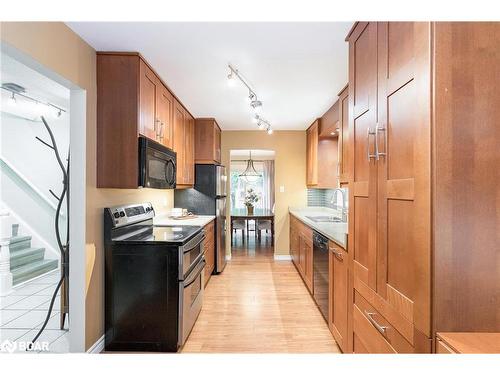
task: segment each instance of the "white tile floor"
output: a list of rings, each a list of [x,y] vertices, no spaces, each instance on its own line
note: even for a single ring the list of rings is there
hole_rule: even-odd
[[[40,278],[27,282],[20,286],[15,288],[11,294],[5,297],[0,297],[0,345],[6,341],[21,343],[22,342],[29,342],[36,336],[46,317],[51,298],[54,290],[59,280],[60,274],[58,269]],[[39,343],[47,342],[49,346],[49,353],[67,353],[69,350],[69,333],[67,329],[63,330],[59,330],[60,308],[60,296],[57,296],[50,319],[44,331],[37,341]],[[13,352],[20,353],[27,353],[17,349]],[[4,352],[0,348],[0,353]],[[46,351],[40,351],[41,354]]]

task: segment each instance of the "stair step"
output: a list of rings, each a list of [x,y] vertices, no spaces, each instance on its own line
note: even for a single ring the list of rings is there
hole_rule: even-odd
[[[30,263],[16,268],[11,271],[13,276],[13,284],[16,285],[22,282],[26,281],[55,269],[58,267],[58,260],[54,259],[48,260],[42,260]]]
[[[43,248],[28,248],[26,249],[18,250],[11,253],[10,258],[10,267],[11,271],[16,268],[20,266],[24,265],[28,263],[44,259],[45,249]]]
[[[26,249],[31,247],[31,241],[32,237],[30,236],[18,236],[14,237],[9,238],[9,248],[11,252]]]

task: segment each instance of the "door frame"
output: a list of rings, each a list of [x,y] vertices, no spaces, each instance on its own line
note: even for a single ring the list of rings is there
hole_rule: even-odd
[[[32,57],[5,42],[0,41],[0,50],[7,55],[43,75],[49,78],[70,90],[70,163],[71,167],[69,195],[69,212],[70,224],[69,233],[71,240],[71,249],[69,255],[70,268],[69,273],[69,316],[69,352],[85,352],[85,292],[86,258],[85,245],[86,225],[85,221],[86,213],[86,108],[87,94],[85,90],[43,65]]]

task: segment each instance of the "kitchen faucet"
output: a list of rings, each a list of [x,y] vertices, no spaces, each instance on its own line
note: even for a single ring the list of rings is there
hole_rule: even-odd
[[[340,188],[335,188],[333,194],[332,198],[330,202],[332,205],[333,203],[336,209],[340,208],[337,204],[337,193],[341,192],[340,193],[342,197],[342,204],[341,208],[342,218],[342,222],[347,222],[347,206],[346,208],[347,199],[345,190]]]

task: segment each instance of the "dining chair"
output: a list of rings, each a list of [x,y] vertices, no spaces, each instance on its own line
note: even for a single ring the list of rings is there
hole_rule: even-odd
[[[246,225],[246,220],[242,219],[234,219],[236,220],[232,220],[232,230],[233,234],[237,234],[237,230],[241,230],[242,232],[242,238],[244,243],[245,241],[245,234],[247,223]]]
[[[261,231],[266,229],[266,233],[269,233],[269,231],[272,231],[272,221],[269,219],[258,219],[256,222],[256,230],[259,241],[261,238]],[[275,204],[273,204],[272,210],[273,216],[274,214],[275,208]]]

